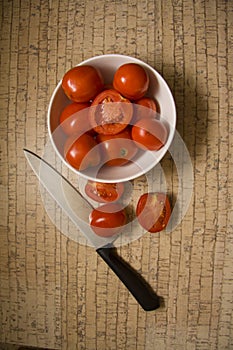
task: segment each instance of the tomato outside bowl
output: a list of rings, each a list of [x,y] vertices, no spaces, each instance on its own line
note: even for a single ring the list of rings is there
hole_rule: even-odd
[[[71,102],[65,94],[62,87],[62,79],[57,85],[51,97],[48,109],[48,114],[47,118],[49,138],[55,151],[66,166],[78,175],[87,180],[109,183],[124,182],[135,179],[148,172],[160,162],[168,150],[172,142],[175,133],[176,123],[176,109],[174,100],[171,92],[166,82],[163,78],[156,70],[146,63],[136,58],[129,56],[117,54],[106,54],[89,58],[78,65],[90,65],[98,69],[101,73],[103,77],[105,85],[112,85],[115,72],[122,65],[128,63],[135,63],[141,65],[146,71],[149,77],[149,86],[147,96],[155,99],[159,106],[160,119],[166,127],[168,132],[167,140],[164,146],[160,149],[156,151],[139,151],[131,161],[121,166],[109,166],[105,165],[100,168],[91,167],[81,171],[74,168],[65,160],[64,155],[65,136],[60,127],[60,116],[63,109]]]

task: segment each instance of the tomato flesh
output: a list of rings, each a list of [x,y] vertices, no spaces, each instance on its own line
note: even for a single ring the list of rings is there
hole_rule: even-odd
[[[131,133],[128,127],[121,132],[116,135],[98,135],[96,139],[100,146],[102,150],[103,158],[104,163],[108,166],[121,166],[128,163],[138,152],[138,148],[134,141],[131,138]]]
[[[93,128],[97,133],[107,135],[111,135],[116,134],[122,131],[129,123],[132,117],[133,113],[133,107],[131,102],[127,99],[123,97],[116,91],[112,89],[108,89],[110,90],[105,90],[98,95],[97,95],[91,105],[89,116],[90,123]]]
[[[168,133],[166,128],[162,122],[155,119],[146,118],[139,120],[132,128],[132,139],[136,142],[137,142],[138,147],[149,150],[158,150],[165,145],[167,138]]]
[[[122,232],[123,228],[127,221],[126,213],[122,206],[116,203],[107,203],[109,204],[104,204],[98,208],[93,210],[90,215],[89,219],[92,230],[98,235],[104,237],[109,237]]]
[[[124,191],[124,184],[122,183],[106,183],[94,182],[89,180],[86,185],[85,188],[85,193],[92,199],[96,201],[101,203],[112,202],[116,201],[120,199]]]
[[[153,233],[161,231],[166,227],[171,215],[171,209],[169,200],[166,194],[162,193],[145,193],[139,198],[136,209],[136,214],[139,222],[141,226],[149,232]]]

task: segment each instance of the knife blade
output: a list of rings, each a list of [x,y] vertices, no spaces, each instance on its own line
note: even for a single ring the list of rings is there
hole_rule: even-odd
[[[30,150],[24,149],[24,153],[27,160],[38,179],[45,189],[88,240],[94,247],[99,256],[103,259],[128,289],[137,301],[145,311],[151,311],[157,309],[160,304],[160,297],[155,293],[151,287],[140,274],[118,255],[117,250],[114,246],[113,243],[116,237],[108,237],[108,238],[97,236],[91,228],[88,221],[90,212],[94,209],[92,206],[73,185],[54,168],[42,158]]]

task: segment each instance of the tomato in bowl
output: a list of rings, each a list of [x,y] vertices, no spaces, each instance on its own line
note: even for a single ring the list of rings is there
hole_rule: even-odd
[[[64,163],[78,175],[88,180],[106,183],[115,183],[128,181],[136,178],[146,173],[156,165],[165,155],[173,139],[176,125],[176,110],[174,100],[170,90],[167,84],[161,75],[153,68],[146,63],[140,60],[129,56],[112,54],[93,57],[80,63],[77,67],[90,66],[98,73],[90,75],[89,79],[96,79],[99,81],[93,83],[95,92],[90,98],[92,89],[88,89],[89,93],[88,97],[84,96],[80,101],[79,97],[75,96],[76,101],[70,100],[69,91],[64,91],[61,79],[54,91],[49,104],[48,113],[48,129],[50,140],[55,151]],[[106,153],[101,145],[97,140],[106,137],[119,135],[126,130],[132,131],[135,122],[134,113],[135,109],[134,106],[138,103],[139,108],[145,108],[145,111],[135,118],[138,123],[142,117],[149,115],[149,119],[154,117],[160,121],[167,130],[166,138],[163,145],[160,149],[152,150],[148,150],[138,147],[136,152],[131,153],[124,165],[114,164],[114,157],[106,160]],[[99,154],[99,162],[92,162],[92,166],[80,170],[72,166],[64,155],[64,149],[68,137],[61,125],[60,117],[64,109],[71,103],[77,103],[88,104],[86,108],[81,108],[77,113],[78,122],[74,117],[71,124],[67,119],[68,126],[73,125],[79,130],[82,126],[83,133],[91,134],[97,143],[93,151]],[[141,83],[129,92],[132,94],[127,95],[127,86],[132,88],[136,78],[135,73],[127,75],[127,84],[124,86],[119,85],[119,73],[124,74],[124,65],[130,65],[131,68],[140,67],[139,71],[146,73],[141,75]],[[117,75],[118,84],[113,82]],[[96,110],[102,113],[96,117]],[[145,99],[141,104],[137,101]],[[131,133],[131,141],[134,142],[133,138]],[[109,166],[111,163],[111,159],[114,166]],[[154,102],[151,101],[156,101],[156,108]],[[110,121],[107,121],[111,115]],[[81,124],[78,120],[82,120]]]

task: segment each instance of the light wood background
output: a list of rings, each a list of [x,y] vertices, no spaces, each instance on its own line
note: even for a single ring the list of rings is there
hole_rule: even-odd
[[[54,349],[118,350],[233,349],[233,221],[232,206],[233,184],[233,1],[216,0],[169,0],[163,1],[141,0],[82,0],[0,0],[0,12],[1,59],[0,64],[0,153],[1,157],[0,204],[0,342],[4,344],[22,344]],[[90,247],[82,246],[69,239],[53,226],[44,209],[36,179],[26,162],[22,149],[27,147],[41,155],[47,140],[46,114],[50,97],[57,83],[69,68],[92,56],[107,53],[121,53],[140,58],[158,70],[168,82],[176,101],[178,118],[177,129],[187,145],[192,160],[194,172],[194,186],[192,199],[187,214],[179,226],[170,234],[146,235],[129,245],[120,248],[120,252],[151,284],[164,299],[164,305],[156,311],[147,313],[142,310],[124,287]],[[163,162],[171,181],[175,188],[175,169],[171,167],[171,160],[168,155]]]

